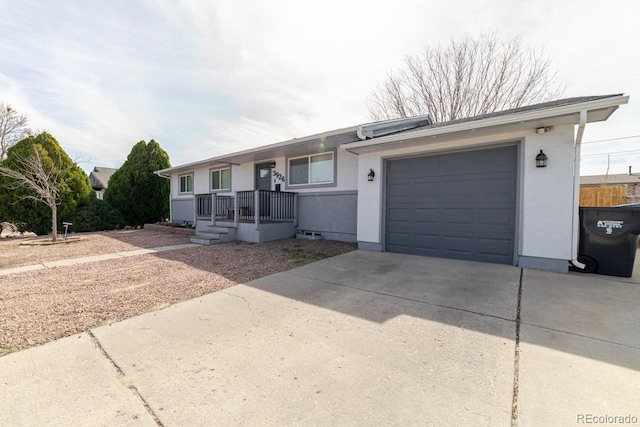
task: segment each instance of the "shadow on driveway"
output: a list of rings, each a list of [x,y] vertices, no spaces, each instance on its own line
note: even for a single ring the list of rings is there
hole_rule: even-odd
[[[476,315],[475,319],[490,318],[505,320],[513,323],[513,328],[489,331],[504,338],[515,339],[521,269],[517,267],[386,253],[355,251],[342,256],[310,264],[284,273],[298,278],[288,286],[283,286],[280,276],[271,276],[251,282],[251,286],[289,298],[379,323],[383,323],[398,316],[408,315],[438,322],[447,322],[452,316],[441,316],[443,308]],[[640,284],[604,276],[573,274],[564,275],[534,270],[522,270],[521,323],[560,334],[552,339],[542,339],[539,335],[523,336],[529,343],[640,371],[640,307]],[[564,338],[572,335],[590,339],[628,351],[599,351],[597,346],[590,346]],[[380,299],[412,301],[416,304],[386,304],[383,311],[372,301]],[[359,302],[345,301],[345,289],[358,291]],[[455,326],[478,330],[472,316],[469,321]]]

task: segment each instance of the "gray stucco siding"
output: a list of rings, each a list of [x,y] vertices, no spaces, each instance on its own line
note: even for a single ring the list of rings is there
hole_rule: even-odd
[[[187,199],[171,199],[172,207],[172,222],[177,223],[183,223],[187,222],[192,223],[194,222],[194,201],[191,197]]]
[[[320,232],[327,239],[352,242],[356,242],[357,228],[357,191],[334,191],[328,192],[298,193],[298,229],[302,231],[311,231]]]

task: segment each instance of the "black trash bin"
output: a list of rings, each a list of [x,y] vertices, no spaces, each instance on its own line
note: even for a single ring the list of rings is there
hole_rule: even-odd
[[[587,264],[583,272],[594,272],[599,274],[626,277],[632,276],[637,247],[638,235],[640,231],[640,208],[592,207],[580,207],[580,236],[578,261]]]

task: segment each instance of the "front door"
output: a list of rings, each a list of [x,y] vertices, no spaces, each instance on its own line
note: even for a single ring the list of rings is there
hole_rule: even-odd
[[[256,164],[256,184],[255,189],[262,190],[271,190],[271,186],[272,164],[271,162],[268,163]]]
[[[256,164],[256,190],[264,190],[271,191],[272,162],[267,162],[269,163]],[[260,196],[259,200],[260,206],[259,213],[262,219],[267,219],[270,211],[270,193],[266,193],[260,192]]]

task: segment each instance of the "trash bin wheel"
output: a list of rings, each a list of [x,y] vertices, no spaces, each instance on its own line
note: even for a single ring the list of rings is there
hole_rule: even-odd
[[[578,255],[577,260],[579,262],[585,264],[585,268],[584,269],[580,269],[574,266],[576,270],[577,271],[583,273],[592,273],[596,272],[597,266],[596,260],[591,257],[584,255]]]

